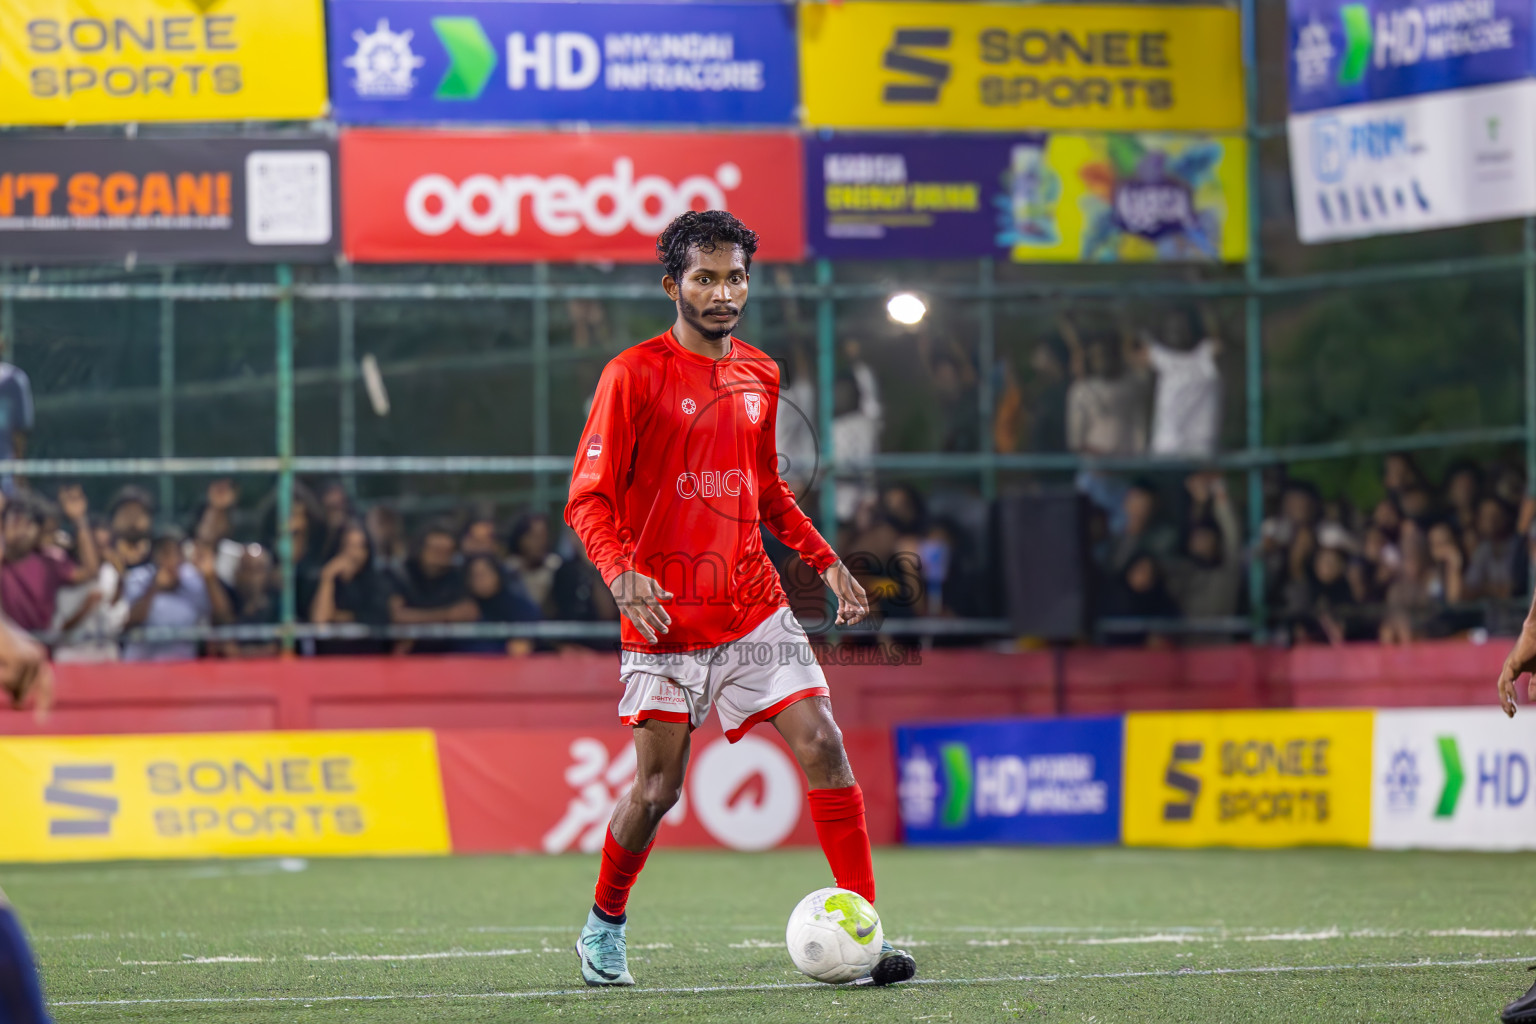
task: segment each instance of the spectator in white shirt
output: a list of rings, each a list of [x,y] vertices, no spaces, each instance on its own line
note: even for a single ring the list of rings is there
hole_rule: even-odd
[[[1204,337],[1196,342],[1192,321],[1181,312],[1167,316],[1161,341],[1147,332],[1141,333],[1142,355],[1156,376],[1150,447],[1153,456],[1211,457],[1218,450],[1222,410],[1222,383],[1219,359],[1223,345],[1216,333],[1214,317],[1203,310]]]

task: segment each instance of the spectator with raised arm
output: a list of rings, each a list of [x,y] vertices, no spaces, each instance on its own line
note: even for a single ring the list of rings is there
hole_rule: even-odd
[[[58,491],[63,514],[73,526],[80,562],[76,564],[44,534],[44,525],[50,516],[44,499],[31,492],[20,492],[9,499],[0,515],[0,531],[4,544],[3,562],[0,566],[0,606],[6,616],[20,628],[34,632],[49,630],[54,623],[58,594],[63,587],[97,581],[101,566],[88,513],[88,503],[81,487],[70,485]]]
[[[187,560],[183,553],[183,536],[179,530],[167,530],[158,535],[153,542],[150,562],[129,571],[124,587],[129,606],[127,627],[131,630],[137,627],[192,628],[227,623],[233,618],[232,606],[225,588],[216,576],[213,551],[205,547],[197,547],[195,563]],[[131,641],[124,645],[124,661],[168,661],[191,660],[197,657],[198,642],[189,638],[165,641]]]

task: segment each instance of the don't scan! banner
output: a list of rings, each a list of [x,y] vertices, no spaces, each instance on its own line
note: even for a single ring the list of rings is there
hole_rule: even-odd
[[[415,855],[447,853],[449,838],[434,735],[428,730],[409,731],[190,734],[186,735],[0,739],[0,861],[51,861],[265,855]]]
[[[1126,716],[1123,838],[1126,845],[1276,847],[1315,844],[1365,846],[1370,842],[1373,711],[1247,711],[1243,712],[1133,713]]]
[[[1243,124],[1244,98],[1237,9],[1217,6],[852,2],[802,5],[800,23],[802,96],[808,125],[845,128],[1194,130],[1238,130]]]
[[[321,116],[326,108],[325,37],[320,0],[67,0],[8,0],[0,6],[0,122],[26,125],[118,122],[269,119],[308,119]]]
[[[1052,133],[948,136],[846,135],[806,140],[808,242],[815,255],[834,259],[967,258],[990,255],[1021,262],[1241,261],[1247,255],[1247,145],[1241,137],[1131,133]]]
[[[336,142],[323,136],[145,138],[0,136],[0,259],[23,264],[117,260],[253,262],[330,261],[339,246],[338,205],[335,201]]]

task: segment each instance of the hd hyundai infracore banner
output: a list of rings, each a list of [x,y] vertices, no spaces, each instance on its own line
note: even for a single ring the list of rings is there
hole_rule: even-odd
[[[145,260],[236,262],[326,261],[334,256],[339,236],[334,190],[335,144],[324,136],[130,138],[118,137],[28,137],[0,136],[0,259],[20,264],[119,261],[131,256]]]
[[[354,260],[380,262],[493,262],[566,261],[655,262],[655,237],[675,217],[686,210],[727,209],[761,234],[760,261],[797,261],[805,254],[800,139],[790,133],[435,133],[357,130],[344,134],[341,145],[346,254]]]
[[[508,122],[558,121],[794,124],[798,94],[794,4],[771,2],[511,2],[507,0],[329,0],[331,94],[338,120],[355,123]]]

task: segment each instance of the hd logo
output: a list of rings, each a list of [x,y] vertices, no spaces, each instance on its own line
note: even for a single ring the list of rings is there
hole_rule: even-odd
[[[933,104],[938,102],[941,90],[951,77],[952,67],[948,61],[933,59],[932,55],[920,51],[934,50],[947,51],[952,42],[952,31],[947,28],[896,28],[894,32],[892,44],[883,54],[882,67],[917,81],[889,82],[884,86],[883,101],[889,103]]]

